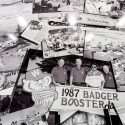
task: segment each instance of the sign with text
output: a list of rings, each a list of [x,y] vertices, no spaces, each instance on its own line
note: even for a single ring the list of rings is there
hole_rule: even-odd
[[[123,93],[118,93],[114,90],[110,90],[102,89],[104,90],[95,89],[80,87],[63,86],[59,86],[55,88],[58,93],[58,97],[56,101],[55,99],[54,105],[53,103],[52,109],[63,109],[74,110],[72,109],[78,110],[82,110],[87,108],[92,109],[103,109],[105,105],[109,103],[110,102],[112,102],[116,104],[118,108],[121,107],[125,106],[124,105],[125,100],[122,99],[123,95]],[[57,105],[58,103],[58,107]]]

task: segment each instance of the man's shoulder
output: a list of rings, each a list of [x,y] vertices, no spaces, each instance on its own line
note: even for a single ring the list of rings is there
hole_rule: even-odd
[[[97,70],[96,76],[97,75],[103,75],[103,73],[102,72]]]
[[[58,66],[55,66],[55,68],[54,66],[52,70],[54,70],[58,69]]]
[[[75,66],[71,68],[73,69],[71,70],[76,70],[76,66]]]
[[[93,76],[93,72],[92,71],[88,71],[87,76]]]

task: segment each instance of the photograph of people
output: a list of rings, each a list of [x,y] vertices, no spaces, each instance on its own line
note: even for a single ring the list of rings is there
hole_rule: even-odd
[[[70,85],[82,86],[86,86],[85,81],[85,75],[86,77],[85,71],[83,67],[81,67],[82,63],[82,60],[78,58],[76,60],[76,66],[72,68],[70,75]]]
[[[113,75],[111,71],[110,71],[108,66],[106,65],[103,66],[104,75],[103,73],[105,81],[104,86],[104,88],[114,89],[115,87],[115,85]]]
[[[97,69],[97,65],[96,64],[92,64],[91,69],[87,74],[85,80],[86,85],[89,87],[100,88],[101,90],[104,86],[105,80],[103,75],[102,72],[101,72]]]
[[[57,66],[53,68],[51,74],[52,72],[53,82],[55,85],[59,85],[57,84],[61,85],[66,85],[67,83],[67,72],[64,66],[65,62],[63,58],[62,60],[61,57],[58,61],[58,66]]]

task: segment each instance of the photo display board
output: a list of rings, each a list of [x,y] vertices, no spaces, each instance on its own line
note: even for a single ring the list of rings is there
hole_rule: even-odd
[[[125,0],[1,0],[0,3],[0,125],[116,125],[114,124],[125,125],[125,98],[124,100],[125,92]]]

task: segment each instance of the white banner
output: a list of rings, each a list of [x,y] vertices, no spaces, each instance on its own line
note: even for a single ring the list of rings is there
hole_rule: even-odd
[[[58,94],[58,98],[54,101],[54,103],[52,107],[52,109],[58,109],[67,110],[65,109],[72,110],[83,110],[92,109],[92,111],[99,111],[99,108],[101,112],[102,110],[106,104],[113,102],[118,109],[119,109],[123,108],[125,103],[125,99],[123,99],[123,98],[125,94],[123,93],[118,93],[114,90],[109,90],[105,89],[101,90],[92,88],[82,87],[76,87],[72,88],[71,86],[59,86],[55,88]]]
[[[105,16],[95,15],[91,14],[87,14],[83,13],[84,14],[79,14],[78,18],[79,17],[83,18],[81,19],[81,23],[91,25],[105,26],[109,26],[110,27],[115,26],[115,25],[117,21],[109,17]],[[79,20],[78,22],[80,23]]]

